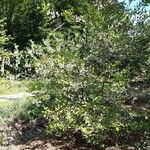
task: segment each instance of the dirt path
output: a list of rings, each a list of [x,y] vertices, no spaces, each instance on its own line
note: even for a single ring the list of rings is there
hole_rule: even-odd
[[[9,100],[15,101],[20,100],[27,97],[33,96],[33,94],[25,92],[23,93],[12,94],[6,95],[0,95],[0,102],[11,101]]]
[[[18,145],[4,146],[0,146],[0,150],[61,150],[58,148],[53,146],[49,143],[46,143],[46,144],[41,141],[36,141],[32,142],[29,146],[29,144],[25,145],[26,144],[22,145]]]

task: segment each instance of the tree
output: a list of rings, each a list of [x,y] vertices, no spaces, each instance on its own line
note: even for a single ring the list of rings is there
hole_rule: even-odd
[[[82,11],[76,12],[77,7],[71,3],[73,1],[57,1],[54,8],[54,22],[59,20],[60,24],[55,26],[54,28],[50,28],[48,36],[44,41],[41,47],[37,47],[33,50],[41,52],[41,57],[34,62],[37,73],[37,79],[31,87],[32,90],[41,91],[37,93],[36,101],[32,106],[32,113],[35,118],[39,114],[48,119],[49,123],[47,127],[47,133],[58,135],[63,134],[67,131],[73,129],[79,131],[81,131],[85,139],[89,142],[102,145],[106,141],[109,143],[113,142],[106,137],[110,137],[112,132],[117,138],[113,140],[115,144],[121,136],[123,131],[126,137],[137,130],[142,130],[149,122],[143,118],[147,117],[147,112],[142,114],[133,109],[129,109],[124,106],[125,100],[133,94],[138,93],[141,89],[131,85],[134,84],[138,81],[148,78],[148,66],[146,65],[149,61],[149,50],[148,43],[149,39],[146,32],[142,33],[140,32],[141,26],[137,25],[133,26],[130,16],[124,9],[122,5],[118,4],[117,1],[109,1],[102,3],[100,2],[95,4],[93,1],[87,1],[80,6]],[[135,143],[128,143],[138,147],[139,141],[135,141]],[[138,117],[142,118],[141,126],[138,125]],[[61,8],[62,4],[67,3],[65,7]],[[144,129],[147,133],[149,129],[148,127]],[[129,142],[129,138],[125,139]],[[122,145],[121,140],[119,145]],[[146,92],[148,89],[144,88]]]
[[[141,0],[145,3],[150,3],[150,0]]]
[[[7,48],[8,48],[9,39],[6,34],[5,27],[4,20],[0,20],[0,61],[1,71],[1,75],[3,76],[5,71],[5,67],[6,63],[8,65],[10,62],[10,58],[12,55],[13,54],[9,52]]]
[[[12,38],[13,36],[13,42],[19,45],[19,49],[21,50],[25,47],[26,47],[29,42],[30,39],[32,39],[35,41],[37,40],[38,42],[42,38],[39,32],[39,28],[41,24],[43,18],[42,7],[42,1],[40,0],[30,0],[26,1],[14,0],[5,0],[7,1],[3,1],[0,3],[2,7],[1,6],[2,17],[6,17],[6,21],[7,35],[11,35]],[[13,52],[13,49],[12,50]]]
[[[31,117],[45,117],[48,121],[46,132],[49,134],[61,135],[73,129],[78,132],[80,131],[88,142],[101,145],[108,143],[123,145],[127,143],[121,140],[123,135],[128,144],[138,147],[141,141],[136,138],[133,141],[129,139],[133,133],[140,131],[140,134],[149,133],[149,112],[138,112],[137,110],[126,108],[124,104],[127,99],[140,91],[149,92],[149,86],[139,86],[139,83],[147,83],[150,77],[149,66],[150,62],[149,35],[149,26],[145,19],[141,18],[135,24],[132,20],[133,13],[126,10],[123,5],[116,0],[99,0],[95,1],[91,0],[68,0],[56,1],[52,0],[46,1],[37,0],[21,1],[15,0],[12,5],[7,0],[7,4],[3,1],[4,6],[8,6],[8,9],[2,8],[11,14],[7,19],[6,29],[8,29],[7,34],[11,34],[19,46],[10,50],[11,51],[17,50],[12,60],[11,65],[16,63],[17,58],[19,57],[19,62],[14,70],[17,68],[20,72],[27,72],[35,76],[35,82],[30,85],[31,91],[37,91],[35,99],[28,109]],[[2,26],[1,43],[3,48],[1,52],[5,52],[6,47],[4,46],[7,42],[6,33]],[[144,143],[147,150],[149,145]],[[139,118],[142,118],[139,126]],[[139,13],[143,18],[143,13]],[[7,15],[7,12],[2,15]]]

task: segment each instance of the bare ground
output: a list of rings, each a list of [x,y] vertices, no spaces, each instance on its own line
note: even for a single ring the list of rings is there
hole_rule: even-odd
[[[5,126],[1,127],[0,132],[0,141],[1,143],[0,150],[99,150],[99,148],[97,147],[91,146],[86,144],[82,137],[80,133],[75,133],[75,132],[64,136],[62,137],[45,137],[44,131],[45,129],[46,128],[42,125],[46,123],[44,122],[46,121],[41,118],[37,119],[39,120],[35,120],[31,122],[27,122],[16,120],[14,121],[10,120]]]

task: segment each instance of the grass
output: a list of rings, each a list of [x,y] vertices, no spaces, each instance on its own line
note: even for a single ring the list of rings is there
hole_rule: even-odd
[[[7,100],[0,99],[0,124],[2,124],[9,119],[18,115],[18,114],[21,110],[22,109],[21,104],[22,102],[23,104],[24,100],[15,101]],[[26,80],[19,81],[13,80],[9,80],[2,78],[0,78],[0,95],[5,95],[14,94],[23,93],[27,91],[28,84],[31,82]]]
[[[14,103],[13,101],[3,101],[1,102],[0,103],[0,109],[7,108],[11,107]]]
[[[17,117],[24,119],[28,118],[28,111],[27,113],[26,108],[30,102],[30,101],[26,99],[22,99],[21,101],[10,101],[0,102],[0,125],[4,124],[4,123],[10,119],[15,118],[19,118]]]
[[[27,89],[27,87],[30,81],[24,80],[20,81],[14,80],[7,80],[3,78],[0,78],[0,95],[14,94],[17,93],[25,92]]]
[[[15,107],[15,103],[12,101],[6,101],[4,102],[0,102],[0,123],[2,124],[3,123],[10,118],[11,118],[13,114],[15,109],[17,109]]]

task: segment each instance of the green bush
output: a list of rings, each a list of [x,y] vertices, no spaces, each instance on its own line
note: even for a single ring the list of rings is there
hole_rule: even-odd
[[[30,118],[45,117],[49,122],[46,130],[47,134],[57,135],[60,136],[71,130],[81,131],[87,142],[105,147],[109,146],[109,144],[122,146],[127,145],[136,147],[136,149],[147,148],[149,147],[149,128],[148,124],[149,120],[149,112],[145,111],[140,112],[131,107],[129,108],[124,105],[125,101],[132,96],[142,91],[148,92],[150,90],[146,87],[142,88],[136,83],[149,81],[149,72],[147,64],[149,64],[149,47],[146,42],[147,38],[144,33],[138,32],[140,27],[138,25],[133,28],[129,14],[125,13],[121,6],[116,2],[109,2],[108,4],[104,3],[103,5],[104,9],[100,9],[96,4],[87,3],[84,14],[76,14],[72,9],[62,10],[62,12],[56,17],[66,19],[69,26],[62,27],[59,31],[49,29],[48,37],[39,45],[32,43],[31,48],[35,55],[34,59],[32,59],[32,64],[35,68],[35,76],[36,78],[32,84],[30,84],[30,90],[36,92],[34,99],[26,108]],[[138,31],[137,35],[133,35],[129,34],[129,31]],[[139,47],[140,43],[145,43],[145,47]],[[76,19],[79,19],[78,23],[76,23]]]
[[[62,43],[61,47],[64,47],[59,51],[56,46],[51,48],[49,53],[48,48],[46,48],[47,51],[40,60],[35,62],[37,73],[37,79],[30,86],[30,91],[36,91],[37,93],[30,107],[30,115],[33,117],[44,116],[49,122],[46,131],[47,134],[61,136],[73,129],[76,131],[81,131],[87,142],[94,144],[102,145],[107,147],[109,142],[113,144],[134,146],[138,149],[141,145],[147,147],[148,145],[144,136],[146,132],[149,139],[149,128],[148,124],[149,120],[149,112],[141,112],[137,111],[132,108],[125,108],[124,101],[128,93],[130,95],[130,78],[126,76],[127,69],[125,69],[121,72],[114,71],[113,77],[103,75],[103,73],[116,69],[117,65],[111,65],[115,62],[110,61],[108,65],[98,69],[99,73],[90,61],[80,57],[79,48],[79,44],[75,46],[74,41],[64,41],[63,37],[56,33],[55,34],[50,36],[58,36],[56,42]],[[71,52],[68,43],[72,45],[74,50]],[[141,144],[143,139],[147,144]],[[136,134],[131,137],[136,131],[140,134]],[[54,42],[49,39],[49,43]],[[79,40],[77,36],[75,40]],[[131,93],[135,93],[133,89]],[[53,53],[52,50],[56,50]],[[122,140],[123,137],[125,141]]]

